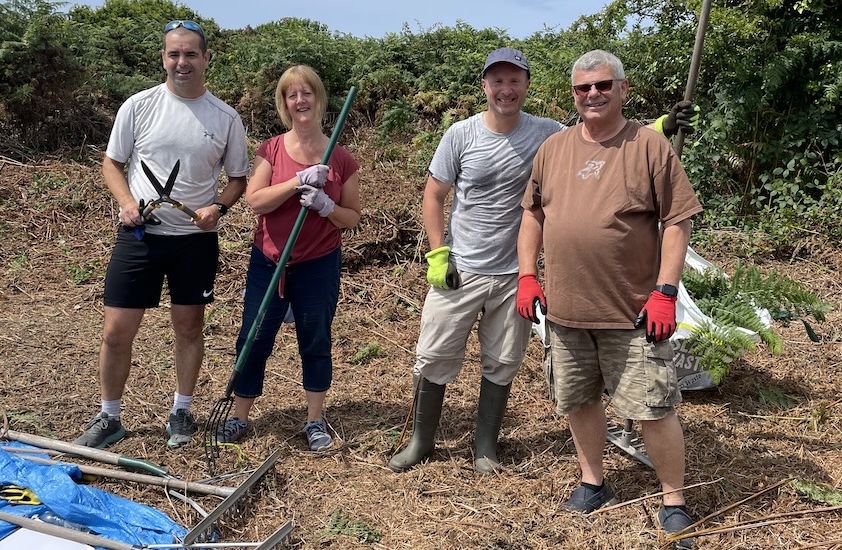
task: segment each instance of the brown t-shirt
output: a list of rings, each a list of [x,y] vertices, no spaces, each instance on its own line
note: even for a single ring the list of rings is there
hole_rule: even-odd
[[[606,142],[594,143],[583,140],[581,125],[549,137],[540,148],[534,160],[533,169],[522,203],[523,208],[532,210],[543,209],[543,243],[545,254],[545,289],[549,320],[571,328],[629,329],[656,283],[660,262],[659,220],[666,226],[678,223],[703,210],[684,171],[667,140],[657,132],[630,121],[618,135]]]

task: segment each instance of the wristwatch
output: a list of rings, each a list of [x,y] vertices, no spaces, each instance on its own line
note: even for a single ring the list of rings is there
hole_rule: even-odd
[[[229,207],[224,204],[220,202],[214,202],[213,205],[216,206],[219,211],[220,215],[221,216],[225,215],[228,211]]]
[[[670,297],[674,297],[678,295],[678,287],[668,284],[663,284],[661,285],[656,285],[655,290],[660,292],[666,296]]]

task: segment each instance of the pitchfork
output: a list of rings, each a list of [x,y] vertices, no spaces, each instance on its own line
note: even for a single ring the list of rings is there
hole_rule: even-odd
[[[224,397],[218,400],[212,409],[205,425],[203,439],[205,455],[209,470],[212,471],[214,462],[219,455],[219,431],[225,424],[233,404],[233,388],[248,358],[257,333],[264,318],[279,281],[304,222],[309,208],[302,207],[295,222],[281,255],[273,275],[242,349],[238,356],[233,370],[229,379]],[[322,164],[328,164],[332,152],[342,131],[347,116],[356,94],[356,87],[352,86],[349,91],[321,161]]]

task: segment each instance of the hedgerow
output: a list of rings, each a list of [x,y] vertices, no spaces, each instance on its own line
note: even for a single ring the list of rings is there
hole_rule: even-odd
[[[489,50],[507,44],[524,50],[532,65],[532,84],[525,110],[571,123],[577,121],[569,91],[570,65],[581,53],[594,48],[610,49],[623,60],[632,88],[625,114],[639,120],[653,119],[682,98],[695,34],[698,0],[615,0],[597,14],[582,17],[564,31],[542,30],[523,40],[511,39],[503,29],[476,29],[467,24],[413,31],[407,26],[382,38],[360,37],[334,32],[316,21],[288,18],[244,29],[223,30],[211,19],[168,0],[108,0],[101,8],[76,7],[63,14],[63,3],[42,0],[12,0],[0,5],[0,152],[10,156],[60,150],[105,142],[116,107],[131,94],[163,80],[159,54],[162,24],[171,19],[193,19],[203,24],[213,56],[207,82],[212,91],[240,112],[251,135],[258,139],[283,130],[274,111],[274,87],[281,72],[292,63],[308,63],[321,74],[332,102],[328,111],[337,112],[346,90],[355,84],[359,91],[351,123],[375,126],[378,147],[413,152],[411,166],[420,172],[446,127],[485,108],[479,72]],[[695,102],[702,108],[702,124],[685,149],[682,161],[706,207],[703,224],[759,230],[771,238],[770,250],[782,250],[804,233],[821,233],[838,244],[842,234],[842,153],[839,146],[842,120],[842,13],[827,0],[722,0],[712,10]]]

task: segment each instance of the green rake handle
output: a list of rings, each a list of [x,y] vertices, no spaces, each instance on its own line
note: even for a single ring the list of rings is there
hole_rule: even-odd
[[[250,329],[242,349],[236,361],[235,366],[227,386],[225,398],[230,399],[237,378],[250,354],[257,332],[264,318],[285,267],[302,227],[308,211],[307,207],[302,207],[294,224],[290,235],[283,250],[274,273],[260,306],[256,317]],[[322,157],[321,164],[327,165],[333,150],[340,136],[357,91],[352,85],[338,118],[327,147]]]

